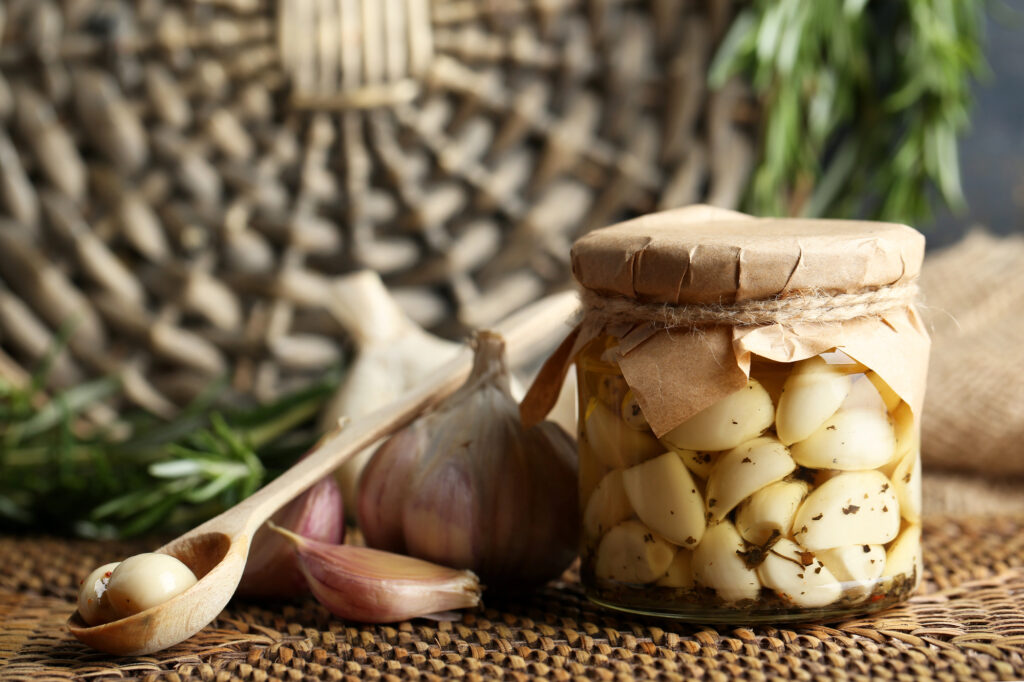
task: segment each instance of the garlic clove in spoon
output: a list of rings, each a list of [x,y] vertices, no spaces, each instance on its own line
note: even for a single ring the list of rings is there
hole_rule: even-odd
[[[480,602],[481,587],[476,575],[469,571],[453,569],[410,557],[374,549],[349,545],[333,545],[307,539],[276,526],[271,521],[268,526],[294,544],[304,573],[314,595],[331,613],[344,619],[370,623],[390,623],[450,610],[477,606]]]

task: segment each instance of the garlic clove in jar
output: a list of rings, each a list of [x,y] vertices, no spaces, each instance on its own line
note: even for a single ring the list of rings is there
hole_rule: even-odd
[[[107,591],[110,576],[120,562],[112,562],[101,566],[92,571],[87,578],[80,583],[80,589],[78,599],[78,611],[83,620],[90,626],[98,625],[115,620],[120,617],[110,603]]]
[[[900,398],[878,374],[874,370],[866,372],[865,376],[874,386],[883,400],[887,411],[892,411],[897,407],[901,400]]]
[[[852,471],[870,469],[882,466],[893,458],[896,446],[891,420],[886,413],[871,409],[858,408],[838,411],[824,422],[821,427],[805,439],[791,445],[792,456],[800,465],[812,468],[826,468]]]
[[[720,520],[742,501],[765,486],[782,479],[797,468],[787,448],[772,436],[753,439],[723,454],[718,460],[708,477],[705,493],[709,515],[712,521]]]
[[[163,603],[182,593],[197,582],[196,577],[186,565],[173,556],[157,553],[144,553],[127,558],[118,564],[111,573],[107,587],[107,596],[114,611],[121,617],[130,616]]]
[[[596,487],[584,510],[583,519],[583,526],[585,537],[589,539],[599,538],[606,531],[632,516],[633,512],[623,484],[623,471],[616,469],[607,474]]]
[[[625,395],[629,389],[623,377],[619,374],[603,373],[597,377],[596,397],[601,403],[610,409],[619,410]]]
[[[714,589],[719,597],[726,602],[736,602],[757,598],[761,587],[756,571],[748,567],[740,554],[746,549],[742,539],[731,522],[726,520],[711,526],[707,529],[701,543],[693,550],[692,565],[695,584]]]
[[[917,430],[914,416],[908,403],[902,402],[892,411],[892,417],[895,439],[894,456],[899,457],[912,449],[917,439]]]
[[[594,455],[589,445],[585,439],[580,439],[577,443],[578,450],[579,488],[579,498],[584,509],[587,505],[592,494],[603,478],[612,470]]]
[[[899,502],[902,516],[913,524],[921,521],[922,499],[920,475],[921,470],[920,451],[914,450],[905,454],[895,469],[891,477],[892,484]]]
[[[631,428],[638,431],[648,431],[650,427],[644,415],[634,392],[630,388],[624,396],[620,406],[620,416],[625,424]]]
[[[774,591],[785,600],[801,608],[819,608],[837,601],[842,594],[842,588],[836,578],[815,554],[804,549],[789,539],[781,538],[771,548],[757,570],[758,576],[763,584]]]
[[[614,412],[601,401],[592,398],[587,407],[584,417],[584,437],[594,455],[610,468],[627,468],[662,453],[664,449],[652,433],[645,431],[638,431],[628,427],[621,419],[618,412]]]
[[[834,414],[850,391],[851,379],[841,365],[829,364],[820,355],[796,363],[784,384],[775,417],[776,431],[781,442],[787,445],[803,440],[812,434],[830,417]]]
[[[838,410],[863,409],[869,409],[884,413],[888,413],[886,402],[873,383],[865,376],[853,378],[851,388],[848,395],[840,406]]]
[[[692,562],[692,552],[685,549],[680,549],[676,554],[668,568],[664,576],[657,580],[656,584],[663,587],[680,588],[692,588],[694,585]]]
[[[890,577],[913,574],[916,570],[917,581],[920,581],[922,575],[921,528],[920,524],[910,524],[904,528],[896,539],[889,547],[886,552],[885,567],[882,573],[882,577]]]
[[[595,557],[595,573],[599,579],[638,584],[651,583],[665,574],[676,553],[675,547],[638,521],[628,520],[614,527],[606,533],[598,546]]]
[[[790,535],[794,518],[797,510],[808,493],[809,487],[806,482],[798,480],[789,481],[781,480],[763,487],[741,503],[737,511],[735,523],[737,530],[744,539],[756,545],[763,545],[774,535],[784,537]]]
[[[816,556],[837,579],[841,581],[845,598],[860,600],[867,598],[884,569],[885,563],[885,548],[881,545],[847,545],[844,546],[816,552]]]
[[[878,471],[855,471],[842,473],[827,481],[811,492],[803,502],[794,519],[793,526],[794,539],[805,548],[814,551],[852,544],[886,544],[897,536],[900,525],[899,502],[888,478]]]
[[[706,479],[720,455],[718,452],[699,451],[680,449],[676,449],[663,441],[666,448],[675,452],[679,455],[687,469],[695,476],[702,480]]]
[[[750,378],[745,386],[701,411],[662,437],[673,449],[713,451],[730,449],[759,435],[771,426],[774,418],[774,407],[768,393],[756,379]]]
[[[673,452],[668,452],[626,470],[622,474],[622,483],[631,506],[641,521],[670,542],[690,549],[699,542],[705,530],[705,507],[696,483],[678,455]]]

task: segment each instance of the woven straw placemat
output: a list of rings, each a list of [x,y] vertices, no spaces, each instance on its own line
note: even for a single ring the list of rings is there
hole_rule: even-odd
[[[367,626],[338,621],[312,600],[276,603],[234,601],[213,624],[185,643],[152,656],[116,659],[81,647],[64,629],[78,582],[92,566],[144,549],[146,545],[0,537],[0,680],[141,678],[182,680],[357,679],[667,679],[900,679],[1007,680],[1024,678],[1024,515],[970,518],[933,517],[925,523],[926,567],[923,590],[906,604],[876,615],[839,623],[778,627],[712,627],[620,615],[599,609],[585,600],[572,572],[546,588],[516,601],[494,601],[454,622],[413,621],[391,626]]]

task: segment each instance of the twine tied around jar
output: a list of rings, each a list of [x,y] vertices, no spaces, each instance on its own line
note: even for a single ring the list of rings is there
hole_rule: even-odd
[[[833,294],[820,290],[803,291],[795,294],[735,303],[688,304],[647,303],[620,296],[606,296],[588,289],[583,290],[581,296],[584,317],[605,326],[623,323],[647,322],[663,329],[709,326],[757,326],[773,324],[822,323],[837,323],[865,317],[880,317],[889,312],[911,306],[919,292],[916,280],[858,292]]]
[[[434,49],[430,16],[430,0],[282,0],[278,5],[278,44],[281,62],[292,80],[292,106],[306,109],[360,109],[391,105],[412,100],[420,91],[419,78],[426,72],[433,58]]]

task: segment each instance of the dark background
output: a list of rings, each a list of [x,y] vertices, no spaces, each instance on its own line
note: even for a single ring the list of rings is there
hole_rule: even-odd
[[[962,182],[968,205],[960,214],[952,212],[937,202],[934,218],[916,225],[926,233],[930,249],[954,243],[971,227],[980,225],[997,234],[1024,233],[1024,1],[991,5],[988,15],[986,40],[989,71],[973,88],[975,100],[971,118],[971,128],[960,143]]]

